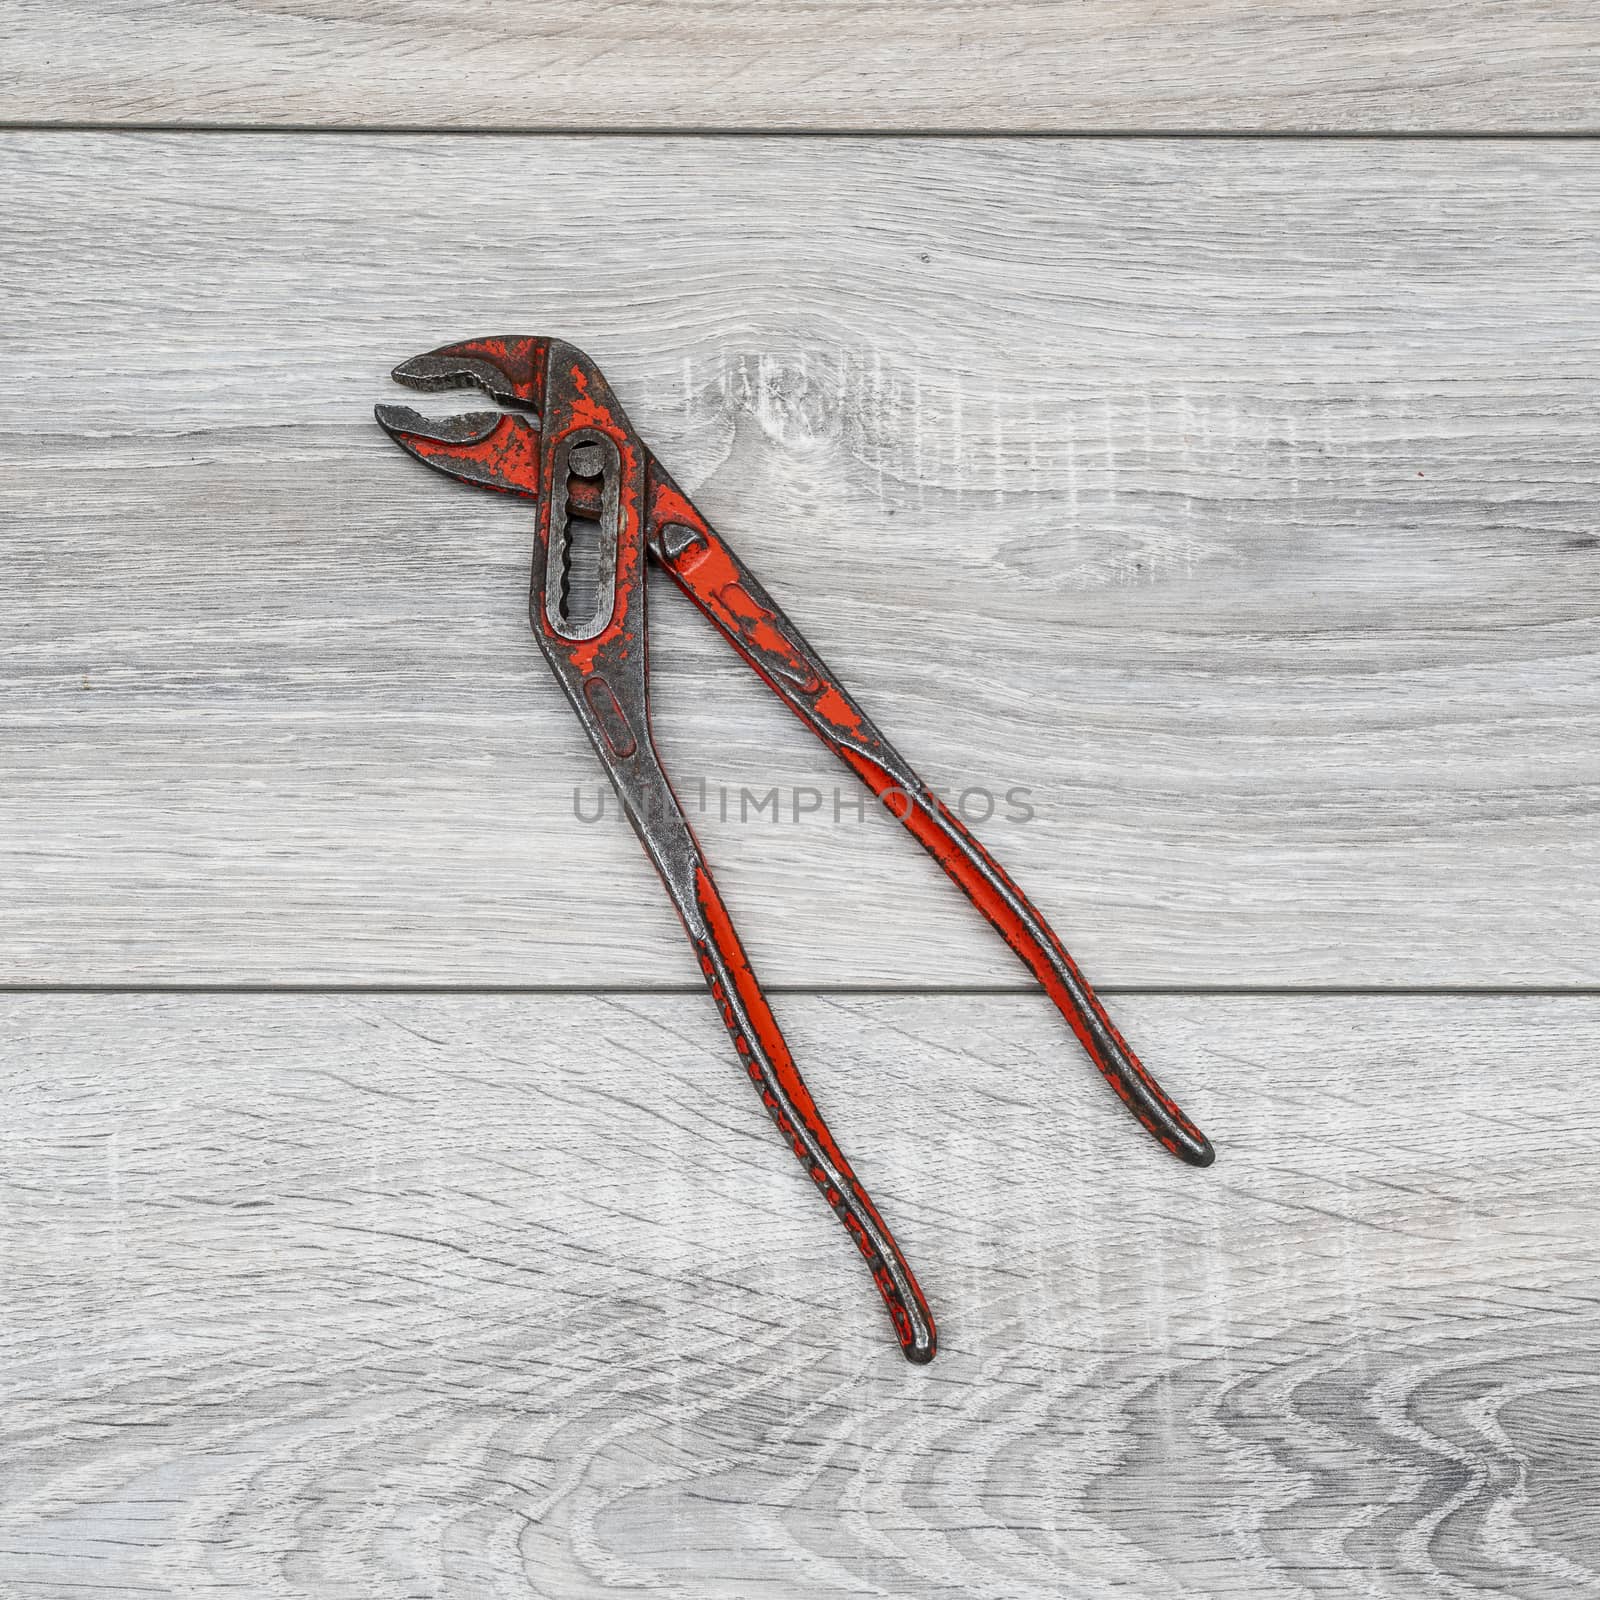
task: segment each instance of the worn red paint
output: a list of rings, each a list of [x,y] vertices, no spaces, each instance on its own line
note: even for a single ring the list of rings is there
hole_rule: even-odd
[[[1102,1075],[1141,1124],[1171,1152],[1202,1166],[1213,1154],[1202,1133],[1138,1061],[1053,930],[961,821],[923,784],[632,431],[598,372],[574,357],[554,381],[549,340],[475,340],[432,353],[418,386],[431,387],[455,358],[485,364],[497,376],[489,383],[477,368],[462,377],[541,415],[501,417],[482,438],[448,443],[384,424],[411,454],[467,482],[535,499],[539,503],[532,618],[545,650],[624,797],[637,763],[645,763],[671,798],[649,737],[646,685],[644,556],[647,550],[758,674],[933,856],[1039,979]],[[635,818],[695,943],[701,969],[738,1054],[775,1123],[866,1258],[908,1357],[930,1360],[937,1338],[925,1300],[886,1225],[835,1141],[804,1083],[678,806],[671,800],[683,832],[675,847],[695,862],[691,883],[679,886],[650,838],[650,824]],[[552,508],[600,519],[604,500],[597,484],[552,482],[562,443],[580,430],[602,434],[616,446],[620,462],[615,535],[615,600],[610,624],[593,640],[575,640],[550,625],[543,597]]]
[[[788,1101],[850,1189],[853,1200],[885,1235],[889,1230],[819,1112],[765,998],[715,884],[703,869],[696,873],[696,891],[700,906],[725,968],[731,972],[745,1011],[767,1060],[772,1064]],[[909,1344],[915,1330],[900,1293],[875,1244],[841,1205],[843,1198],[823,1168],[809,1163],[806,1149],[775,1097],[764,1093],[763,1100],[778,1127],[832,1208],[839,1213],[869,1264],[903,1346]],[[711,992],[740,1057],[749,1062],[753,1053],[719,984],[713,977],[715,969],[706,952],[701,952],[702,970],[712,982]],[[906,1267],[910,1288],[927,1326],[932,1329],[933,1318],[915,1278]],[[753,1063],[747,1070],[760,1087],[760,1075]]]

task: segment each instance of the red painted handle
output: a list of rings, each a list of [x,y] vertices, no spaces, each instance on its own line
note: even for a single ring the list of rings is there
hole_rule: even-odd
[[[884,772],[850,750],[839,753],[928,851],[1036,975],[1101,1074],[1141,1125],[1171,1153],[1198,1167],[1212,1164],[1215,1152],[1208,1139],[1146,1069],[1114,1025],[1101,1002],[1054,931],[984,847],[943,803],[926,791],[910,794]]]
[[[741,945],[717,889],[702,864],[695,869],[695,896],[699,919],[685,918],[704,976],[738,1054],[773,1121],[850,1235],[867,1264],[888,1310],[903,1353],[911,1362],[928,1363],[936,1354],[936,1327],[924,1296],[889,1229],[830,1132],[800,1074]]]
[[[936,797],[882,735],[736,555],[653,461],[646,530],[651,553],[775,693],[848,765],[934,857],[1036,975],[1103,1076],[1137,1120],[1168,1150],[1193,1165],[1209,1165],[1214,1158],[1213,1146],[1134,1055],[1055,932],[972,834]]]

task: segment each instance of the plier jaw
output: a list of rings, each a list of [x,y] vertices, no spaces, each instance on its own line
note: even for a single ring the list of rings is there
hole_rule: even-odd
[[[682,921],[734,1047],[770,1115],[867,1260],[908,1360],[931,1361],[938,1343],[932,1316],[910,1267],[813,1102],[759,985],[652,741],[649,711],[645,560],[659,564],[755,671],[911,832],[1035,973],[1094,1063],[1135,1118],[1171,1153],[1198,1167],[1214,1159],[1209,1141],[1139,1062],[1053,930],[992,857],[889,743],[751,573],[640,442],[595,364],[576,347],[556,339],[502,336],[447,345],[393,369],[396,380],[421,390],[477,388],[509,409],[431,420],[406,407],[378,406],[377,420],[406,452],[452,478],[536,501],[530,619],[535,637],[606,770]]]
[[[404,451],[428,465],[462,482],[531,498],[538,497],[540,415],[552,340],[525,336],[466,340],[406,360],[392,370],[394,380],[423,392],[477,389],[507,408],[428,418],[409,406],[377,405],[376,420]]]
[[[409,359],[392,370],[395,380],[420,391],[432,392],[476,387],[504,405],[537,412],[541,406],[553,339],[537,336],[496,336],[459,341]]]

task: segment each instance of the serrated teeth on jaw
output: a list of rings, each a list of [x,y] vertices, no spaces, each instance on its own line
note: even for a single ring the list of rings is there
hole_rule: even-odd
[[[472,444],[487,438],[499,423],[504,413],[492,411],[478,411],[438,417],[425,416],[409,406],[382,404],[375,407],[376,420],[390,433],[400,433],[448,444]]]
[[[504,401],[514,397],[514,391],[503,373],[491,362],[468,357],[444,356],[434,353],[411,358],[394,368],[391,375],[395,381],[416,389],[433,391],[476,386],[498,400]]]

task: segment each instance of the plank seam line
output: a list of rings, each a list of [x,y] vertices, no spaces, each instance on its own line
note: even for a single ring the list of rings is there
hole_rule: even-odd
[[[40,983],[0,983],[0,995],[170,995],[483,996],[701,996],[706,992],[701,984],[589,984],[267,983]],[[1600,999],[1600,985],[1379,985],[1357,986],[1272,985],[1098,984],[1097,993],[1113,996],[1374,999],[1413,998],[1545,998]],[[948,986],[763,984],[768,995],[831,998],[940,998],[1038,996],[1044,991],[1029,985],[956,985]]]
[[[1600,128],[1554,129],[1495,128],[1296,129],[1120,128],[1042,129],[1022,127],[940,127],[908,126],[800,128],[646,125],[585,128],[559,124],[460,126],[429,124],[337,125],[333,124],[0,119],[0,133],[247,135],[366,137],[536,138],[829,139],[833,140],[912,139],[934,141],[1008,140],[1051,141],[1468,142],[1582,142],[1600,139]]]

